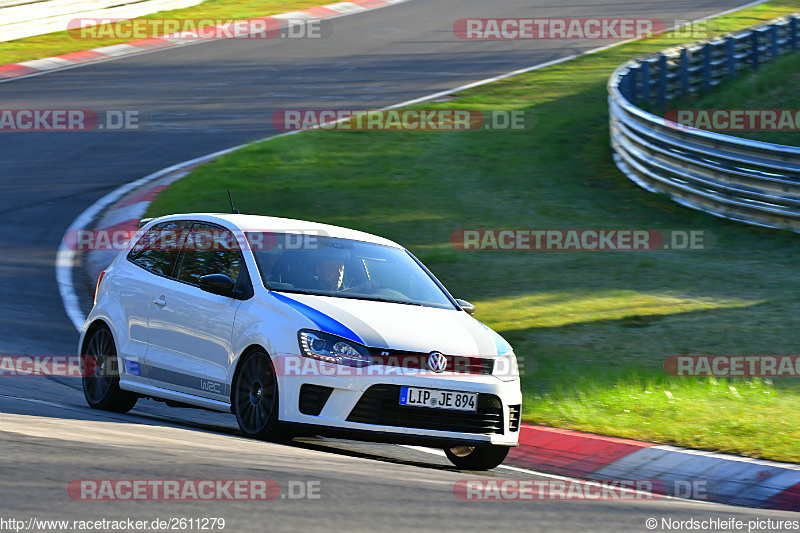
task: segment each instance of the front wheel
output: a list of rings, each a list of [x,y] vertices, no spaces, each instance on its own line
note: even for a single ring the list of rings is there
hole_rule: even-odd
[[[105,327],[98,327],[90,335],[85,345],[81,359],[82,369],[82,381],[83,391],[88,404],[93,408],[121,413],[129,412],[136,403],[138,398],[136,394],[120,389],[119,384],[119,374],[117,353],[111,332]]]
[[[444,449],[445,454],[452,463],[460,469],[469,470],[488,470],[497,467],[504,461],[510,450],[509,446],[488,445],[484,446],[457,446]]]
[[[247,354],[242,362],[235,382],[232,401],[234,413],[241,431],[248,437],[265,440],[276,441],[284,440],[284,436],[280,435],[278,419],[278,384],[271,358],[263,351],[257,350]]]

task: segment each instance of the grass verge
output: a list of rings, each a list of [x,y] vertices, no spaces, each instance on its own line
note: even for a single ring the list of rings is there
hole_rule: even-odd
[[[189,8],[159,12],[137,18],[144,19],[159,19],[166,18],[231,20],[251,18],[299,10],[324,4],[318,0],[206,0],[202,4]],[[65,31],[57,32],[0,43],[0,65],[12,64],[33,59],[55,56],[73,52],[128,42],[135,39],[77,39]]]
[[[460,93],[454,101],[424,107],[520,110],[537,119],[535,127],[521,131],[480,131],[443,133],[327,131],[308,132],[257,144],[204,165],[163,192],[149,208],[148,216],[178,212],[227,211],[226,187],[234,191],[237,207],[244,212],[320,221],[364,230],[397,240],[422,259],[456,296],[475,302],[478,318],[502,333],[513,345],[523,364],[524,419],[530,422],[799,463],[800,384],[794,379],[720,381],[669,377],[662,368],[666,357],[676,354],[795,354],[800,346],[800,315],[796,312],[800,281],[796,271],[800,250],[796,234],[742,225],[683,208],[663,196],[646,193],[624,177],[612,163],[608,134],[606,82],[613,69],[633,56],[679,43],[665,38],[633,43]],[[504,252],[456,251],[449,243],[451,232],[464,228],[627,228],[702,230],[717,237],[714,248],[700,251],[604,252]],[[797,0],[769,2],[719,19],[719,27],[726,32],[799,9]]]

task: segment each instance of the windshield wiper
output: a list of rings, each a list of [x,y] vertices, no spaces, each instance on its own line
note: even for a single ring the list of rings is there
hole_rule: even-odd
[[[350,293],[342,292],[320,292],[291,288],[269,288],[270,291],[293,293],[321,296],[337,297],[339,298],[356,299],[370,301],[375,301],[387,303],[393,303],[416,306],[424,306],[423,304],[409,301],[403,301],[384,298],[365,296],[354,295]]]
[[[366,296],[349,295],[345,294],[336,294],[337,297],[356,299],[371,301],[375,301],[389,303],[395,303],[409,305],[418,306],[422,306],[424,305],[419,303],[408,301],[393,300],[391,299]]]
[[[271,291],[282,292],[295,293],[311,295],[326,296],[331,296],[331,294],[329,293],[318,292],[301,289],[290,288],[267,288]]]

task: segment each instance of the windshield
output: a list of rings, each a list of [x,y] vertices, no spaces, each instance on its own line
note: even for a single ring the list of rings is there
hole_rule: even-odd
[[[455,308],[450,300],[423,268],[404,249],[364,242],[313,235],[285,234],[267,234],[248,232],[248,242],[255,243],[269,242],[268,246],[251,246],[265,287],[271,290],[312,294],[337,297],[373,300],[450,309]]]

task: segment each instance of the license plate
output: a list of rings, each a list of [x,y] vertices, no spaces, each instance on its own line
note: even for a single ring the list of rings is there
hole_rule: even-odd
[[[401,392],[399,402],[400,405],[454,410],[467,411],[477,411],[477,406],[478,394],[443,390],[409,387],[401,387]]]

